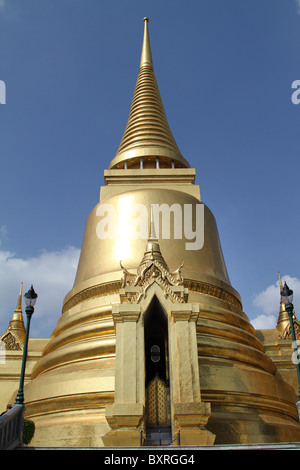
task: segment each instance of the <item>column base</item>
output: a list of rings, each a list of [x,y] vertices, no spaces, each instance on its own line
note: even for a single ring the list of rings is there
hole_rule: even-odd
[[[111,428],[111,430],[102,437],[104,445],[110,447],[136,447],[140,446],[140,429],[142,426],[142,420],[144,416],[144,406],[141,404],[114,404],[106,406],[106,418]]]
[[[213,445],[216,436],[205,428],[206,425],[211,414],[211,410],[210,403],[198,402],[199,403],[192,402],[194,403],[174,403],[174,411],[175,425],[180,431],[180,445],[186,446],[190,446]]]

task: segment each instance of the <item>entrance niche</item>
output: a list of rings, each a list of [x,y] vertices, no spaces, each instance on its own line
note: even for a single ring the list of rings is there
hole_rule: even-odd
[[[169,369],[168,336],[168,320],[167,315],[156,296],[154,296],[144,316],[145,352],[145,369],[146,405],[146,440],[149,445],[160,445],[170,443],[171,437],[170,396]]]

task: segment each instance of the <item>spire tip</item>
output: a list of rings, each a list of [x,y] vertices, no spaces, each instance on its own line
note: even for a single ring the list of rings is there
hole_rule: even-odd
[[[148,23],[149,19],[148,17],[144,17],[144,33],[141,58],[140,65],[141,68],[143,65],[147,65],[153,67],[152,60],[150,45],[149,35],[148,30]]]

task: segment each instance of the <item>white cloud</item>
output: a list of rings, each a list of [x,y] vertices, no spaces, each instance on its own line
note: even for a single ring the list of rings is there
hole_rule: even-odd
[[[72,287],[74,280],[78,262],[80,250],[74,247],[66,247],[60,251],[50,252],[44,251],[38,256],[26,259],[18,258],[12,253],[8,251],[0,251],[0,335],[4,332],[8,324],[16,305],[21,282],[23,282],[23,295],[29,288],[32,283],[35,290],[38,294],[38,298],[31,324],[30,336],[35,337],[49,337],[61,313],[63,299],[68,292]],[[25,307],[23,301],[23,312],[25,315]]]
[[[264,329],[275,328],[279,312],[280,304],[280,294],[279,279],[276,283],[269,286],[264,290],[255,296],[253,300],[253,304],[256,308],[260,309],[263,313],[259,315],[251,321],[252,325],[257,329]],[[282,278],[282,283],[287,282],[288,286],[294,291],[294,299],[293,301],[297,315],[297,308],[300,309],[300,279],[285,274]]]
[[[279,280],[276,284],[269,286],[263,291],[256,295],[253,300],[253,306],[257,307],[263,311],[266,315],[270,315],[275,313],[279,309],[280,297],[279,290],[280,292],[279,284]]]
[[[296,0],[296,4],[298,8],[298,9],[297,13],[300,14],[300,0]]]
[[[272,315],[263,315],[263,314],[258,316],[250,322],[252,323],[252,324],[255,329],[274,329],[276,326],[277,320],[276,316]]]

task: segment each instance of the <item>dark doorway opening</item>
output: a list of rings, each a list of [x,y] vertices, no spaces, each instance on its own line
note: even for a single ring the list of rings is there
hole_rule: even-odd
[[[152,300],[145,314],[144,321],[145,343],[145,362],[146,372],[145,377],[146,399],[146,445],[167,445],[171,443],[170,395],[169,372],[168,330],[168,320],[167,315],[156,296]]]

